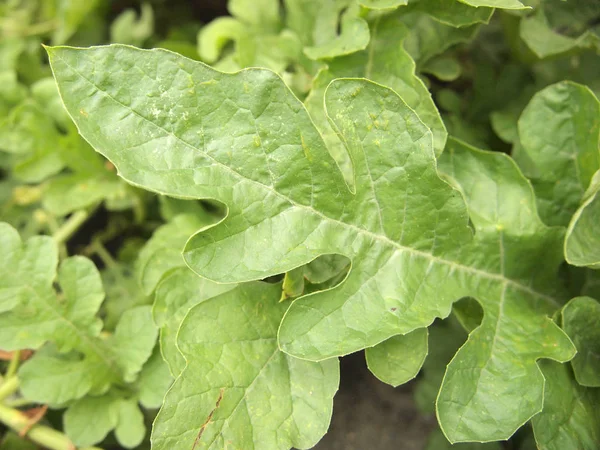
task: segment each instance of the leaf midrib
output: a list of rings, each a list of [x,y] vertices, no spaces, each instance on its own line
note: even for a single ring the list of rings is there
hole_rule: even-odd
[[[453,261],[434,256],[429,253],[404,246],[388,238],[365,229],[330,217],[310,206],[297,203],[285,195],[259,181],[246,177],[232,168],[219,161],[209,154],[204,152],[190,143],[141,114],[137,111],[121,102],[109,93],[98,86],[71,65],[63,58],[55,53],[54,56],[59,59],[76,74],[105,96],[120,106],[174,139],[205,157],[243,181],[253,183],[279,197],[295,207],[305,209],[323,219],[353,230],[358,234],[367,236],[377,241],[381,241],[403,252],[407,252],[442,265],[446,265],[461,271],[474,274],[478,276],[510,285],[519,290],[549,302],[554,306],[559,305],[558,300],[552,296],[539,292],[528,286],[499,274],[488,272]],[[72,120],[77,123],[69,110]],[[154,50],[141,50],[149,53]],[[166,192],[156,191],[168,196]],[[96,150],[109,159],[103,152]],[[257,69],[244,69],[248,71]],[[116,162],[110,161],[116,166]],[[305,108],[303,104],[300,105]]]

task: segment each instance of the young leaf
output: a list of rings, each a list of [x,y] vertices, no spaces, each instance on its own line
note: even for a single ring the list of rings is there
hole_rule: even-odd
[[[573,378],[568,365],[544,360],[541,365],[544,376],[546,380],[544,394],[544,409],[532,419],[533,428],[536,442],[539,449],[544,450],[561,450],[568,449],[595,450],[600,439],[598,407],[600,403],[600,391],[596,389],[581,387]]]
[[[34,103],[29,101],[13,109],[8,117],[0,123],[0,150],[13,154],[15,159],[12,173],[17,179],[32,183],[39,182],[61,171],[64,167],[64,163],[59,153],[54,150],[60,145],[60,135],[51,117],[47,115]]]
[[[404,335],[395,336],[375,346],[365,350],[365,354],[368,367],[375,376],[382,381],[395,387],[405,383],[416,377],[420,370],[424,362],[428,352],[428,335],[427,328],[421,328]]]
[[[332,81],[325,98],[328,115],[348,148],[354,167],[356,194],[350,192],[305,110],[271,71],[255,69],[227,75],[163,50],[146,51],[120,46],[87,49],[49,48],[52,66],[67,108],[84,137],[118,166],[120,174],[132,183],[166,194],[188,198],[214,198],[229,206],[227,219],[189,239],[184,258],[197,274],[219,282],[242,282],[288,271],[325,254],[343,254],[354,263],[345,281],[334,288],[302,297],[291,305],[280,327],[279,338],[283,351],[316,361],[375,345],[392,336],[429,325],[435,317],[447,317],[453,301],[470,295],[482,304],[486,318],[454,360],[438,402],[440,419],[451,441],[505,439],[542,407],[543,378],[535,362],[538,358],[570,359],[575,351],[568,337],[548,318],[559,302],[551,295],[554,274],[562,258],[560,230],[546,229],[534,214],[533,193],[514,165],[501,159],[468,165],[465,183],[475,181],[484,168],[489,186],[520,184],[519,196],[507,195],[499,205],[477,197],[468,201],[487,209],[472,218],[478,232],[474,239],[469,229],[467,209],[459,193],[438,176],[430,132],[394,91],[364,80]],[[489,411],[490,419],[481,423],[481,405],[495,398],[500,385],[504,409]],[[475,376],[467,378],[458,375],[464,366]],[[529,199],[527,208],[520,209],[522,196]],[[78,113],[80,108],[90,112],[86,117]],[[108,65],[114,69],[109,72],[99,69]],[[498,170],[505,178],[495,179]]]
[[[157,450],[195,447],[215,450],[227,447],[249,449],[271,449],[310,448],[321,438],[328,428],[332,407],[332,400],[339,383],[339,369],[337,359],[332,359],[318,363],[295,359],[281,352],[277,344],[277,329],[288,304],[279,302],[281,285],[256,282],[244,284],[211,300],[203,302],[190,310],[178,333],[178,345],[188,364],[166,396],[164,404],[155,422],[152,435],[153,448]]]
[[[135,399],[123,398],[118,392],[112,391],[100,397],[87,397],[78,401],[68,408],[64,415],[64,426],[66,434],[70,437],[75,445],[83,447],[90,446],[102,441],[110,431],[115,430],[115,434],[119,443],[126,448],[137,447],[142,441],[145,435],[145,427],[142,414]]]
[[[366,49],[349,56],[337,58],[329,62],[327,68],[320,71],[314,81],[312,89],[305,102],[308,110],[322,133],[329,150],[336,160],[349,180],[350,184],[354,184],[351,164],[348,153],[328,121],[324,110],[323,97],[328,84],[335,78],[356,77],[364,77],[394,89],[420,117],[433,132],[435,153],[441,154],[446,141],[447,133],[438,111],[425,85],[415,74],[415,64],[411,57],[403,48],[403,43],[410,31],[394,16],[375,19],[371,24],[371,38]]]
[[[565,331],[573,341],[578,351],[571,363],[577,382],[583,386],[592,387],[600,387],[600,331],[597,325],[600,320],[600,304],[595,300],[589,297],[578,297],[571,300],[562,310],[562,326]]]
[[[531,100],[520,117],[518,125],[521,148],[519,153],[524,155],[530,164],[526,165],[517,157],[517,162],[525,169],[534,186],[542,219],[549,225],[561,225],[566,226],[577,209],[594,174],[600,167],[600,104],[591,90],[584,86],[572,82],[564,81],[550,86],[537,93]]]
[[[110,28],[111,42],[141,46],[153,33],[154,29],[154,13],[151,5],[147,3],[142,3],[140,15],[138,19],[136,11],[132,9],[128,9],[122,12],[113,22]]]
[[[479,23],[488,23],[493,13],[493,8],[479,7],[472,7],[460,1],[430,0],[418,0],[411,3],[407,10],[409,11],[413,10],[423,12],[429,15],[444,24],[455,27],[462,27],[472,25]]]
[[[586,266],[595,269],[600,269],[600,169],[594,176],[589,187],[584,196],[583,202],[572,218],[568,228],[565,240],[565,258],[570,264],[578,266]]]
[[[56,276],[57,250],[55,242],[49,237],[33,237],[23,244],[16,230],[4,223],[0,223],[0,249],[4,257],[0,266],[0,341],[4,350],[37,349],[47,342],[53,343],[36,354],[19,369],[23,393],[28,399],[51,404],[61,404],[90,392],[99,393],[105,392],[111,384],[132,381],[150,355],[156,339],[156,330],[151,320],[149,308],[129,310],[122,318],[114,335],[105,341],[99,338],[102,325],[96,314],[104,298],[100,275],[91,261],[81,257],[69,257],[60,266],[57,280],[61,290],[60,297],[54,289],[53,283]]]

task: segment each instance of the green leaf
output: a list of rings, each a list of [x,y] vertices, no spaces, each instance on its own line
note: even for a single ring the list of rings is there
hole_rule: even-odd
[[[57,45],[64,44],[68,39],[72,37],[86,19],[100,4],[100,0],[93,0],[82,2],[75,0],[57,0],[57,8],[56,17],[58,25],[52,37],[52,44]]]
[[[151,308],[148,306],[138,306],[124,312],[115,329],[115,331],[108,341],[109,345],[113,348],[114,355],[118,358],[123,375],[123,379],[127,382],[133,382],[144,364],[152,354],[152,350],[157,339],[158,331],[153,325],[152,321]]]
[[[430,74],[443,81],[452,81],[457,79],[461,74],[461,67],[457,60],[454,58],[446,56],[441,56],[427,61],[421,69],[421,72]]]
[[[138,446],[143,440],[145,436],[146,430],[143,413],[138,406],[135,399],[130,399],[126,400],[121,400],[118,411],[118,422],[115,429],[115,435],[119,443],[126,448],[133,448]]]
[[[145,295],[134,276],[131,264],[116,262],[103,270],[101,275],[105,287],[106,299],[103,305],[103,317],[105,330],[114,330],[125,312],[135,307],[146,305],[151,305],[153,300],[150,296]]]
[[[65,259],[59,267],[57,282],[60,287],[60,294],[55,291],[53,284],[56,275],[57,247],[52,238],[39,236],[22,243],[17,232],[6,224],[0,223],[0,249],[5,256],[0,267],[0,302],[2,313],[0,317],[0,341],[4,350],[39,349],[47,341],[54,345],[46,346],[20,367],[21,389],[25,397],[42,403],[59,404],[81,397],[89,392],[98,393],[106,392],[111,384],[133,380],[154,347],[157,331],[152,323],[149,306],[126,311],[117,327],[115,335],[105,340],[100,338],[102,323],[96,316],[104,297],[100,275],[90,260],[78,256]]]
[[[503,447],[498,443],[479,443],[475,442],[456,444],[451,444],[440,430],[436,429],[429,436],[425,450],[502,450]]]
[[[303,294],[305,286],[304,277],[304,267],[300,267],[290,271],[285,274],[284,279],[282,285],[282,290],[281,301],[291,298],[299,297]]]
[[[72,440],[75,445],[80,446],[90,446],[103,440],[108,434],[112,430],[117,426],[119,419],[119,409],[120,399],[116,393],[111,393],[98,397],[87,397],[77,402],[68,408],[64,415],[64,426],[65,432]]]
[[[161,406],[165,395],[173,380],[168,366],[161,355],[157,345],[152,355],[144,365],[136,382],[138,389],[139,403],[148,409],[156,409]]]
[[[564,349],[549,358],[562,361],[572,358],[575,349],[557,331],[555,324],[547,317],[557,306],[543,306],[531,298],[525,301],[526,296],[510,294],[506,288],[497,297],[496,309],[491,309],[481,299],[481,294],[475,297],[483,307],[484,315],[481,325],[470,334],[466,344],[460,349],[448,366],[437,401],[437,411],[441,427],[450,441],[467,440],[467,436],[488,436],[484,441],[497,440],[498,423],[514,423],[515,429],[527,420],[522,411],[528,410],[529,418],[541,410],[543,395],[543,378],[530,352],[546,354],[548,344],[553,341]],[[561,260],[558,243],[562,236],[560,229],[546,227],[537,216],[534,195],[529,184],[509,157],[501,153],[483,152],[451,139],[439,162],[441,170],[451,176],[464,194],[479,243],[477,255],[485,255],[486,260],[496,259],[502,273],[527,274],[532,286],[542,286],[553,281],[547,274],[554,273]],[[509,416],[490,409],[499,391],[504,393],[502,397],[502,411],[509,412],[511,404],[520,404]],[[517,361],[523,361],[512,377],[497,376]],[[487,425],[487,418],[493,421],[493,425]],[[465,379],[472,379],[473,383],[465,383]]]
[[[304,46],[304,54],[314,60],[327,59],[350,54],[365,48],[369,42],[369,26],[360,13],[360,4],[352,0],[336,0],[324,2],[315,2],[311,0],[285,0],[286,24],[289,29],[297,35]]]
[[[600,9],[594,4],[587,5],[583,2],[573,5],[566,5],[560,1],[546,0],[529,16],[522,19],[519,26],[519,35],[531,51],[539,58],[545,58],[574,53],[584,49],[597,48],[600,43],[600,38],[593,28],[594,20],[600,16]]]
[[[533,426],[537,447],[542,450],[561,450],[568,449],[595,450],[600,439],[598,408],[600,401],[600,393],[598,389],[585,388],[579,385],[573,378],[568,365],[558,363],[550,361],[542,361],[541,366],[546,380],[544,394],[544,409],[532,419]]]
[[[420,411],[424,414],[435,414],[435,404],[438,393],[443,380],[447,365],[457,351],[464,343],[467,338],[467,334],[454,318],[451,317],[443,321],[436,321],[433,325],[428,328],[429,333],[427,349],[428,353],[423,365],[419,378],[417,378],[414,396],[415,401]]]
[[[565,331],[573,341],[578,351],[571,363],[577,382],[583,386],[592,387],[600,387],[600,331],[597,325],[600,320],[600,304],[595,300],[589,297],[578,297],[571,300],[562,310],[562,326]]]
[[[329,62],[327,68],[320,71],[313,82],[312,90],[305,102],[310,113],[322,133],[329,150],[343,171],[350,184],[354,185],[351,162],[342,142],[328,122],[324,109],[323,96],[328,85],[333,79],[349,77],[363,77],[394,89],[417,114],[433,132],[435,152],[439,155],[444,147],[447,134],[438,111],[425,85],[415,74],[415,63],[403,47],[403,43],[409,34],[409,30],[397,21],[397,17],[376,18],[371,25],[371,38],[368,46],[365,50],[346,57],[337,58]]]
[[[419,372],[428,353],[428,335],[427,328],[421,328],[404,335],[395,336],[375,346],[365,350],[366,361],[370,371],[380,380],[395,387],[405,383],[416,377]]]
[[[600,167],[599,133],[600,129],[600,104],[592,92],[584,86],[567,81],[555,84],[544,89],[535,95],[524,110],[518,122],[519,135],[522,146],[519,152],[528,160],[530,165],[525,165],[520,157],[517,162],[527,169],[526,175],[531,178],[535,189],[542,219],[549,225],[567,225],[578,207],[591,181],[593,175]]]
[[[65,166],[59,153],[54,150],[60,145],[60,136],[51,117],[47,115],[36,105],[32,102],[27,102],[12,110],[6,121],[0,122],[0,150],[12,153],[15,157],[13,175],[24,182],[39,182],[59,172]]]
[[[204,210],[200,209],[197,214],[180,214],[176,216],[168,223],[158,228],[139,253],[136,263],[136,277],[145,294],[148,295],[152,294],[165,274],[178,267],[186,267],[182,254],[187,239],[199,229],[210,225],[216,222],[216,218],[210,215]]]
[[[378,10],[385,10],[394,9],[400,6],[407,5],[409,0],[359,0],[358,2],[361,6],[369,9]]]
[[[135,399],[129,398],[123,398],[116,392],[112,392],[100,397],[87,397],[77,402],[68,408],[64,415],[64,426],[66,434],[71,438],[74,444],[82,447],[90,446],[102,441],[110,431],[115,430],[115,435],[120,445],[126,448],[133,448],[138,446],[144,438],[146,430],[143,415],[139,408]]]
[[[592,179],[590,186],[585,194],[583,202],[572,218],[568,228],[565,240],[565,258],[570,264],[578,266],[585,266],[596,269],[600,269],[600,194],[600,170],[598,170]]]
[[[463,27],[480,23],[488,23],[493,13],[493,8],[479,7],[473,7],[459,1],[433,0],[418,0],[410,3],[408,11],[414,10],[426,13],[438,21],[444,24],[455,27]]]
[[[342,15],[340,22],[341,33],[333,39],[317,46],[305,47],[304,52],[309,58],[316,60],[328,59],[353,53],[365,49],[369,41],[369,28],[367,22],[359,16],[356,8],[349,7]]]
[[[107,173],[92,177],[86,174],[71,174],[55,177],[49,183],[43,197],[43,207],[55,215],[61,216],[66,215],[78,210],[83,209],[98,203],[107,198],[117,195],[122,189],[121,183],[115,174],[111,175]]]
[[[505,9],[527,9],[528,7],[524,5],[524,4],[517,0],[457,0],[473,7],[487,7]]]
[[[11,432],[7,432],[0,443],[0,450],[38,450],[39,448],[33,443],[29,441],[15,433]]]
[[[151,5],[147,3],[142,3],[139,17],[138,19],[136,11],[132,9],[128,9],[122,12],[112,23],[110,28],[111,42],[134,45],[141,45],[154,33],[154,13]]]
[[[187,366],[168,393],[153,427],[152,440],[154,449],[190,448],[195,445],[199,448],[220,449],[228,445],[234,448],[255,449],[269,449],[310,448],[321,438],[328,428],[332,409],[332,400],[339,383],[339,369],[337,359],[332,359],[318,363],[296,359],[281,352],[277,344],[277,329],[288,304],[279,302],[281,285],[256,282],[241,285],[237,288],[196,306],[188,313],[178,333],[178,345],[187,362]],[[191,415],[186,413],[190,407],[196,412]]]
[[[161,352],[173,375],[178,376],[185,367],[185,361],[177,346],[177,337],[181,323],[188,312],[195,305],[236,288],[234,284],[218,284],[198,276],[185,267],[173,271],[164,278],[157,288],[153,311],[154,319],[160,331]]]
[[[470,41],[474,36],[477,31],[479,26],[476,20],[474,25],[458,27],[450,26],[437,19],[437,16],[431,16],[418,11],[399,15],[399,20],[407,26],[410,32],[404,43],[404,47],[419,66],[424,64],[433,57],[444,53],[445,50],[455,45]]]
[[[228,218],[190,238],[184,254],[187,264],[202,276],[218,282],[243,282],[285,272],[325,254],[342,254],[352,259],[352,268],[342,284],[301,298],[291,304],[278,332],[282,350],[314,361],[349,353],[431,324],[434,318],[448,316],[453,301],[468,296],[478,299],[484,310],[485,319],[453,361],[440,395],[439,416],[447,435],[454,441],[505,439],[542,407],[543,378],[535,362],[542,357],[566,361],[575,354],[571,341],[548,317],[561,303],[555,292],[556,272],[562,258],[562,230],[547,229],[536,216],[534,197],[527,182],[507,156],[457,148],[472,157],[462,171],[454,170],[464,184],[483,183],[494,192],[501,188],[515,191],[494,201],[463,188],[477,233],[474,238],[468,226],[467,208],[460,194],[438,176],[430,132],[394,91],[365,80],[339,80],[331,83],[325,98],[328,115],[347,147],[354,166],[356,193],[350,193],[305,109],[272,72],[256,69],[227,75],[163,50],[145,51],[119,46],[89,49],[55,48],[48,51],[64,102],[84,137],[114,162],[124,179],[157,192],[187,198],[213,198],[229,206]],[[490,419],[481,423],[481,405],[497,394],[500,385],[505,408],[489,412]],[[138,79],[131,74],[158,68],[163,77]],[[215,390],[205,407],[208,415],[218,397]],[[86,118],[75,113],[81,107],[94,112]],[[475,376],[468,378],[459,375],[463,367]],[[110,62],[112,70],[93,77]],[[179,347],[184,345],[181,328]]]

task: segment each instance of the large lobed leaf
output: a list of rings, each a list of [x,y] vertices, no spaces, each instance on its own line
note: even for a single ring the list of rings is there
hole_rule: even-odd
[[[443,168],[454,178],[463,195],[438,176],[430,132],[393,90],[360,79],[333,80],[325,95],[326,114],[351,156],[355,193],[350,192],[305,109],[272,71],[253,69],[227,75],[167,51],[142,51],[120,45],[87,49],[49,48],[51,62],[65,105],[85,139],[114,163],[125,180],[154,191],[184,198],[214,198],[229,207],[226,219],[190,238],[184,253],[187,264],[202,276],[218,282],[242,282],[288,271],[325,254],[343,254],[353,261],[347,278],[334,288],[302,297],[291,304],[279,328],[279,344],[285,353],[316,361],[355,351],[429,325],[437,317],[447,317],[454,301],[470,295],[483,306],[484,319],[450,364],[438,398],[438,417],[450,441],[505,439],[542,408],[544,379],[535,361],[544,357],[566,362],[575,352],[568,337],[548,317],[561,303],[553,282],[562,256],[562,230],[546,228],[537,217],[534,194],[524,177],[507,157],[478,151],[455,141],[450,145]],[[219,398],[216,387],[202,405],[205,419]],[[183,329],[179,333],[179,348],[198,342]],[[171,408],[163,410],[162,423],[174,413]],[[460,153],[465,163],[457,164],[453,157]],[[469,215],[476,231],[474,236],[468,225]],[[190,313],[186,323],[201,319]],[[179,383],[194,383],[184,376]]]

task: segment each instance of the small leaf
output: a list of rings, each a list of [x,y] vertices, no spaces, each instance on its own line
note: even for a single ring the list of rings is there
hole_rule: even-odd
[[[600,322],[600,304],[595,300],[589,297],[578,297],[573,299],[563,308],[562,313],[563,328],[572,340],[578,351],[571,363],[577,382],[583,386],[592,387],[600,387],[600,329],[598,325]]]
[[[409,0],[359,0],[358,3],[362,6],[369,9],[380,10],[387,10],[396,8],[400,6],[407,5]]]
[[[168,393],[154,425],[152,439],[154,449],[192,448],[221,449],[227,447],[248,449],[269,449],[310,448],[321,438],[328,428],[332,407],[332,400],[339,382],[339,369],[337,359],[332,359],[318,363],[295,359],[280,352],[277,343],[277,329],[288,304],[279,302],[281,285],[257,282],[244,284],[228,292],[196,306],[188,313],[178,333],[178,345],[188,364]]]
[[[586,266],[595,269],[600,269],[600,169],[594,176],[588,189],[584,195],[583,202],[572,218],[568,228],[565,240],[565,258],[570,264],[578,266]]]
[[[567,449],[590,450],[596,450],[600,439],[598,406],[600,402],[600,390],[582,387],[574,380],[568,365],[550,361],[543,361],[541,365],[544,376],[546,380],[544,394],[544,409],[532,419],[533,428],[536,442],[539,450],[563,450]]]
[[[117,426],[119,419],[119,411],[120,399],[115,393],[111,393],[98,397],[86,397],[70,406],[64,414],[64,426],[65,432],[72,440],[75,445],[84,447],[93,445],[103,440],[108,434],[112,430]]]
[[[561,225],[566,226],[577,209],[591,181],[593,175],[600,167],[599,133],[600,129],[600,104],[592,92],[587,87],[568,81],[552,85],[537,93],[531,100],[523,112],[518,123],[519,135],[522,146],[520,150],[531,164],[526,166],[517,158],[517,162],[527,169],[526,173],[532,180],[536,193],[541,217],[548,225]]]
[[[115,435],[119,443],[126,448],[133,448],[138,446],[143,440],[146,432],[146,428],[144,422],[144,417],[142,412],[134,399],[128,399],[119,401],[118,414],[118,422],[115,431]]]
[[[474,7],[467,4],[469,2],[438,0],[419,0],[411,2],[407,10],[409,11],[413,10],[423,12],[427,14],[444,24],[455,27],[463,27],[473,25],[479,23],[488,23],[493,13],[493,8],[487,7]]]
[[[405,383],[416,377],[419,372],[428,353],[428,335],[427,328],[421,328],[404,335],[395,336],[375,346],[365,350],[366,359],[369,370],[380,380],[395,387]]]
[[[99,394],[106,392],[111,385],[133,380],[154,347],[157,332],[151,319],[149,306],[126,311],[117,327],[116,334],[106,340],[100,338],[102,323],[96,315],[104,299],[100,275],[91,260],[78,256],[67,258],[60,266],[57,279],[60,292],[55,291],[53,284],[56,275],[57,251],[56,243],[48,236],[33,237],[23,244],[16,230],[0,222],[0,252],[5,256],[0,264],[0,301],[4,311],[0,316],[0,341],[4,350],[35,349],[47,345],[21,366],[19,373],[25,398],[54,405],[80,398],[88,393]]]
[[[154,33],[154,13],[151,5],[147,3],[142,3],[139,17],[138,19],[136,11],[132,9],[128,9],[122,12],[112,23],[110,29],[111,41],[113,42],[140,46]]]
[[[353,53],[365,49],[369,42],[369,28],[367,22],[358,15],[358,8],[351,6],[341,15],[340,24],[341,30],[340,34],[333,39],[324,42],[320,45],[305,47],[304,52],[309,58],[316,60],[328,59]]]

